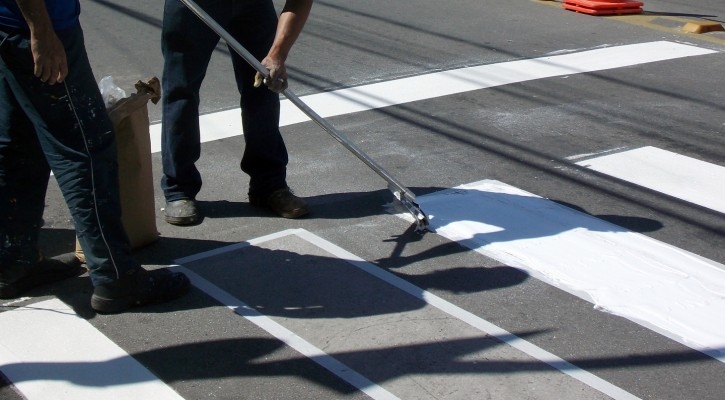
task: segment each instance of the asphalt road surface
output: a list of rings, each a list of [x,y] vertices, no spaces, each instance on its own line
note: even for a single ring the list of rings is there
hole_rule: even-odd
[[[644,1],[642,14],[603,17],[565,10],[560,1],[319,1],[288,62],[291,90],[416,195],[434,230],[420,235],[381,177],[283,99],[281,128],[290,154],[288,180],[295,193],[307,199],[314,212],[301,220],[284,220],[247,203],[247,177],[238,170],[244,145],[228,48],[219,44],[204,82],[200,119],[204,138],[199,165],[205,184],[198,198],[205,218],[196,226],[178,227],[164,223],[160,188],[159,105],[148,104],[155,219],[159,240],[134,252],[149,269],[170,264],[192,276],[195,288],[183,299],[118,315],[96,315],[90,308],[91,282],[84,276],[36,290],[21,299],[0,303],[0,397],[4,399],[598,399],[722,399],[725,392],[725,144],[725,31],[725,5],[720,1]],[[163,2],[83,0],[81,17],[96,78],[109,76],[130,95],[135,82],[161,76],[160,32]],[[55,182],[51,180],[42,235],[43,250],[51,256],[73,250],[73,224]],[[685,26],[703,28],[701,33],[683,33]]]

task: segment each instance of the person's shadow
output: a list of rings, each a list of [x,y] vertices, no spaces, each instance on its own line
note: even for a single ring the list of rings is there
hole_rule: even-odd
[[[489,232],[481,233],[473,240],[492,243],[550,236],[568,230],[580,228],[595,230],[627,230],[623,227],[603,221],[622,222],[638,231],[659,229],[661,223],[643,218],[619,216],[597,216],[598,218],[581,218],[582,208],[564,203],[574,213],[561,213],[562,202],[554,202],[542,198],[511,194],[458,189],[416,188],[420,199],[425,199],[425,194],[436,193],[434,202],[423,201],[423,206],[436,206],[436,201],[445,204],[450,196],[473,196],[493,206],[477,208],[472,222],[495,228]],[[484,267],[479,265],[458,266],[454,268],[442,266],[423,274],[405,274],[401,269],[416,262],[440,259],[471,250],[467,246],[452,241],[402,256],[407,245],[422,240],[422,236],[414,232],[411,225],[407,230],[394,237],[380,239],[395,242],[394,250],[387,256],[370,262],[375,265],[410,281],[423,289],[436,289],[456,293],[471,293],[516,285],[526,280],[529,273],[507,266]],[[287,283],[304,282],[317,271],[340,263],[335,257],[306,255],[282,250],[263,250],[250,246],[248,253],[259,252],[247,260],[243,269],[232,268],[231,275],[250,276],[255,278],[238,283],[234,290],[240,290],[248,298],[255,293],[254,301],[261,301],[267,293],[257,291],[258,287],[281,285],[280,276]],[[321,196],[308,199],[315,211],[311,218],[338,219],[360,218],[386,212],[383,206],[390,203],[389,192],[383,190],[369,193],[351,193]],[[230,243],[211,240],[162,237],[155,243],[133,252],[142,264],[164,266],[183,256],[219,249]],[[294,307],[310,310],[308,301],[315,299],[316,304],[334,304],[334,297],[320,300],[317,291],[306,289],[317,285],[310,281],[308,286],[290,288],[283,293],[295,293],[292,299],[287,295],[279,296],[277,304],[267,304],[267,312],[291,315],[285,310]],[[95,314],[87,305],[92,288],[86,278],[80,278],[64,284],[69,290],[59,290],[58,294],[75,307],[79,314],[90,318]],[[65,229],[42,229],[43,243],[49,252],[67,252],[68,248],[75,245],[74,231]],[[245,203],[216,202],[210,209],[211,219],[247,213],[265,213]],[[523,209],[546,214],[547,210],[557,211],[556,216],[571,215],[569,219],[558,219],[552,223],[531,225],[519,214]],[[375,314],[396,312],[422,306],[402,303],[393,308],[366,307],[364,312]],[[326,307],[324,317],[359,315],[361,310]],[[350,271],[343,271],[327,292],[342,294],[339,283],[349,279],[344,277]],[[305,268],[288,269],[290,258]],[[53,293],[59,286],[53,285],[45,290]],[[444,217],[455,221],[455,214]],[[443,219],[443,215],[434,215],[433,219]],[[354,292],[355,287],[344,289]],[[588,223],[582,227],[582,220]],[[158,311],[152,307],[149,312]]]

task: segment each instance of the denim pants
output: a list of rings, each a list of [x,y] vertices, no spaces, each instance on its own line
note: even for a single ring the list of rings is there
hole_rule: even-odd
[[[33,64],[28,33],[0,31],[0,234],[2,241],[0,252],[0,267],[7,275],[18,271],[9,271],[33,264],[38,258],[38,233],[41,226],[47,187],[52,170],[74,221],[77,237],[83,249],[94,285],[113,282],[123,274],[140,266],[130,255],[129,242],[121,222],[116,145],[113,129],[87,57],[81,26],[57,32],[65,48],[69,73],[63,84],[48,85],[33,75]]]
[[[195,198],[202,186],[201,176],[195,165],[200,156],[199,91],[211,57],[220,39],[210,28],[178,0],[165,0],[162,34],[162,52],[164,56],[164,66],[162,80],[162,152],[163,174],[161,185],[167,201]],[[245,146],[240,165],[241,169],[250,176],[249,194],[262,196],[286,186],[287,150],[279,130],[279,95],[263,87],[253,88],[255,70],[230,48],[236,84],[241,97],[240,104]],[[265,57],[273,41],[277,24],[277,17],[273,2],[269,0],[198,0],[195,2],[243,46],[259,60]]]

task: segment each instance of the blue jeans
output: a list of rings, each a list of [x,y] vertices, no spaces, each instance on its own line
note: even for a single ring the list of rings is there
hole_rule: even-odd
[[[162,80],[162,151],[163,173],[161,185],[167,201],[195,198],[202,186],[202,179],[194,163],[200,158],[199,91],[213,52],[220,39],[210,28],[178,0],[165,0],[162,34],[162,52],[164,56],[164,66]],[[230,48],[236,84],[241,97],[240,104],[245,146],[240,166],[242,170],[250,176],[249,195],[262,196],[286,186],[287,150],[279,130],[279,95],[263,87],[253,88],[255,70]],[[197,4],[259,60],[266,56],[274,38],[277,24],[277,17],[272,0],[196,0]]]
[[[121,220],[115,135],[87,57],[81,26],[56,33],[65,47],[69,74],[63,83],[52,85],[45,84],[33,75],[33,62],[27,33],[7,32],[0,28],[0,234],[2,241],[0,252],[0,268],[5,270],[31,264],[38,259],[38,233],[41,225],[47,187],[52,170],[75,223],[76,235],[83,249],[94,285],[113,282],[123,274],[140,266],[130,255],[130,247]]]

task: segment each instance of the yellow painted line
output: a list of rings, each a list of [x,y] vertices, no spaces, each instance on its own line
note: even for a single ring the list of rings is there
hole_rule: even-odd
[[[665,15],[650,14],[645,10],[643,14],[638,14],[603,16],[590,16],[596,18],[607,18],[653,30],[675,34],[696,40],[700,40],[721,45],[725,45],[725,35],[718,35],[706,34],[709,32],[722,31],[722,25],[718,28],[718,23],[706,20]],[[562,8],[563,11],[572,12],[563,9],[561,0],[530,0],[531,2]],[[656,21],[664,22],[669,21],[672,26],[664,25]]]

